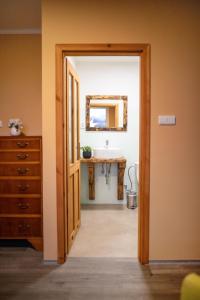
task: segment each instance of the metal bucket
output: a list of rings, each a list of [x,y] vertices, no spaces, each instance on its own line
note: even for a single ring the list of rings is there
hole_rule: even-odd
[[[132,209],[136,208],[137,206],[137,194],[135,192],[131,193],[130,193],[128,190],[126,195],[127,197],[127,208]]]

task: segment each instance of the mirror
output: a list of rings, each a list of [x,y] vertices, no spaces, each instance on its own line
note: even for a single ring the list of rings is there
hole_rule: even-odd
[[[113,96],[108,95],[108,96],[95,95],[93,96],[86,96],[86,130],[89,131],[127,131],[127,96]]]

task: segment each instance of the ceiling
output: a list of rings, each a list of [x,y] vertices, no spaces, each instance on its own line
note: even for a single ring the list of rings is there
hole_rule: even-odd
[[[0,0],[0,33],[6,33],[4,34],[15,33],[39,33],[41,30],[41,0]]]

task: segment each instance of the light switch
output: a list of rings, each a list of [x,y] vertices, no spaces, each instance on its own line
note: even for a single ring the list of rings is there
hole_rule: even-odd
[[[176,125],[176,116],[174,115],[159,115],[158,117],[158,121],[159,125]]]
[[[3,123],[0,119],[0,128],[4,127],[3,126]]]

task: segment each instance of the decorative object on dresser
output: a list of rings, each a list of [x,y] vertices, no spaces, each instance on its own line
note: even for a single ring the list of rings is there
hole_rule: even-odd
[[[18,137],[2,136],[0,138],[0,239],[27,239],[36,249],[41,251],[43,247],[42,228],[42,138],[38,136],[22,136]]]
[[[19,119],[9,119],[8,123],[8,127],[12,130],[10,132],[11,136],[18,136],[22,134],[23,124],[21,120]]]

